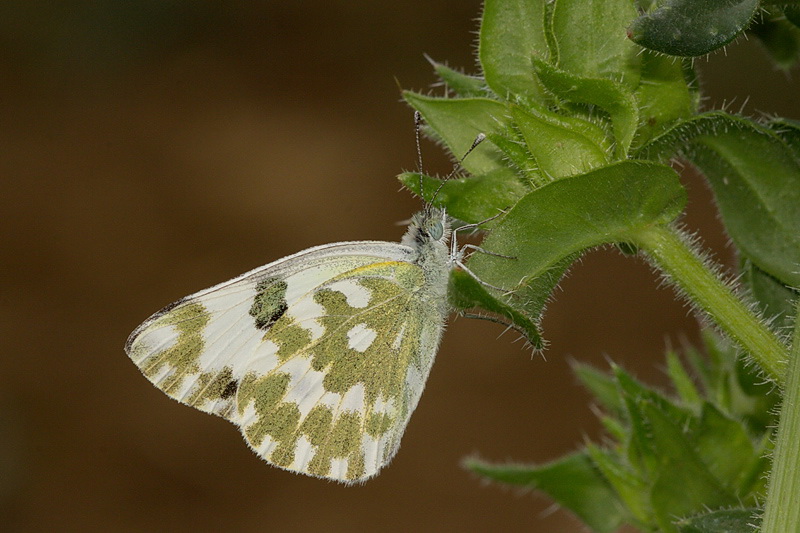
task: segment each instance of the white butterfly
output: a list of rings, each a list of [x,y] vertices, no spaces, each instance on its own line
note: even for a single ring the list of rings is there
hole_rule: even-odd
[[[124,349],[145,375],[156,386],[176,400],[225,418],[239,427],[250,447],[266,461],[284,469],[347,483],[361,482],[378,473],[396,454],[407,423],[420,398],[438,347],[448,311],[447,288],[449,269],[461,264],[463,251],[446,244],[451,234],[444,210],[428,207],[414,216],[401,243],[372,241],[336,243],[315,247],[284,258],[173,303],[150,317],[131,334]]]

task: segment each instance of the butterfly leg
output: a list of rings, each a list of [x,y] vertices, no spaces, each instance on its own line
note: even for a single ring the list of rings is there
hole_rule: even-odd
[[[515,256],[511,256],[489,251],[485,249],[475,245],[469,244],[464,244],[460,249],[459,253],[462,255],[467,250],[471,250],[493,256],[508,259],[516,260],[518,258]]]
[[[509,294],[513,291],[508,291],[505,289],[488,283],[484,281],[467,267],[463,262],[459,260],[455,261],[455,265],[465,272],[476,281],[482,285],[489,288],[499,291],[505,295]]]

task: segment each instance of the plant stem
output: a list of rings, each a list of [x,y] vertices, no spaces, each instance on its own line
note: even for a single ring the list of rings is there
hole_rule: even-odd
[[[767,376],[779,384],[783,384],[788,356],[786,347],[769,329],[761,319],[753,313],[713,271],[692,248],[687,238],[670,226],[655,225],[639,231],[632,235],[633,242],[643,250],[649,257],[688,297],[691,303],[709,315],[716,325],[750,354]]]
[[[800,528],[800,507],[797,503],[797,499],[800,494],[800,327],[795,323],[792,347],[781,409],[765,511],[761,531],[765,533],[774,533],[796,531]],[[798,300],[796,317],[800,312],[800,300]]]

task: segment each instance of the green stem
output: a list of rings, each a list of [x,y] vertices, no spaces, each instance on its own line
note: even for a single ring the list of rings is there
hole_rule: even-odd
[[[633,242],[643,250],[659,268],[670,276],[672,281],[687,295],[692,303],[710,316],[717,326],[749,353],[767,375],[778,384],[783,384],[788,357],[786,347],[766,326],[703,261],[689,244],[687,239],[674,228],[666,226],[651,226],[632,235]]]
[[[781,410],[768,492],[761,533],[780,533],[800,530],[800,507],[797,503],[800,492],[800,329],[796,322],[789,365]],[[796,316],[800,316],[800,300],[798,300]]]

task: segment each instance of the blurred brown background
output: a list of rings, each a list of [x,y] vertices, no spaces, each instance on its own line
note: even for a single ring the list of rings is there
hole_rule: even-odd
[[[412,112],[399,101],[399,87],[425,90],[435,80],[423,54],[473,69],[479,0],[384,3],[367,1],[333,2],[105,1],[11,1],[0,6],[0,168],[2,227],[0,231],[0,343],[0,529],[7,531],[135,531],[478,530],[579,531],[581,525],[541,497],[485,486],[458,466],[462,457],[475,453],[492,460],[549,461],[600,435],[586,395],[568,370],[570,357],[603,366],[607,356],[625,364],[643,379],[661,384],[663,347],[696,338],[696,322],[641,262],[608,250],[590,254],[570,272],[543,323],[551,345],[544,358],[533,355],[498,325],[460,318],[452,320],[424,395],[393,464],[365,486],[349,488],[272,469],[250,452],[232,425],[173,402],[146,381],[121,350],[128,333],[147,316],[170,301],[306,247],[334,241],[364,239],[398,240],[404,229],[395,225],[419,207],[419,202],[398,188],[394,175],[415,165]],[[755,43],[746,42],[698,63],[712,108],[732,99],[747,112],[766,111],[798,119],[798,105],[789,78],[772,70]],[[734,264],[702,182],[687,175],[691,201],[687,223],[700,232],[721,262]],[[427,169],[446,172],[451,166],[435,146],[425,143]]]

